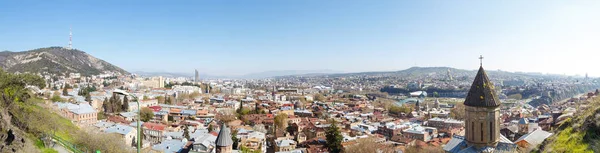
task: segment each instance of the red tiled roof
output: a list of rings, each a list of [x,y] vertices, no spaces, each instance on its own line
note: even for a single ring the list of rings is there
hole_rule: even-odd
[[[143,126],[148,129],[158,131],[164,131],[164,130],[166,127],[166,125],[162,124],[147,122],[148,123],[144,123]]]
[[[153,110],[155,112],[157,112],[161,110],[163,108],[159,106],[150,106],[149,108]]]
[[[121,117],[117,116],[109,116],[107,120],[113,122],[118,123],[122,123],[129,124],[130,122]]]

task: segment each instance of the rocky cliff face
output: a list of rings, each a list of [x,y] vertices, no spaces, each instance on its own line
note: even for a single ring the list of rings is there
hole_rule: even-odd
[[[39,152],[34,145],[33,142],[26,138],[26,136],[24,132],[10,124],[10,120],[7,113],[2,113],[0,116],[0,153],[9,153],[13,152],[18,153],[23,152],[32,153]]]
[[[60,47],[50,47],[48,48],[42,48],[28,51],[18,52],[12,52],[8,51],[0,52],[0,66],[7,71],[12,72],[48,73],[53,74],[80,73],[83,75],[94,75],[106,72],[110,72],[123,74],[127,74],[129,73],[120,68],[102,60],[94,57],[82,51],[74,49],[67,49]]]

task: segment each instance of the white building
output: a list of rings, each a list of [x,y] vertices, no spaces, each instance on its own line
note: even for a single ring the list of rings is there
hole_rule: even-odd
[[[117,124],[115,125],[107,128],[104,132],[107,133],[112,133],[119,134],[123,139],[123,143],[128,146],[131,146],[131,144],[134,144],[136,137],[136,129],[135,129],[132,127],[124,125]]]

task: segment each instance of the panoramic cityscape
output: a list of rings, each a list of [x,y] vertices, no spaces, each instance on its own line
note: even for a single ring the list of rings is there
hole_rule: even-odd
[[[0,28],[0,65],[0,152],[33,153],[278,153],[479,153],[577,153],[600,152],[600,73],[597,69],[600,34],[600,9],[600,1],[515,1],[491,2],[457,1],[420,2],[398,1],[261,1],[192,1],[170,2],[153,1],[99,2],[64,1],[52,2],[0,2],[0,21],[6,21]]]

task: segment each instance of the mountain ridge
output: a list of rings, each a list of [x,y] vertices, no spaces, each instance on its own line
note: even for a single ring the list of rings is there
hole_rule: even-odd
[[[101,73],[108,72],[123,74],[128,74],[130,73],[101,59],[99,59],[83,51],[75,49],[67,49],[63,47],[48,47],[42,48],[18,52],[10,51],[4,51],[0,52],[0,66],[5,70],[9,72],[20,72],[57,74],[72,73],[80,73],[85,76],[101,74]]]
[[[245,75],[233,75],[229,76],[221,75],[212,75],[204,73],[199,74],[201,79],[250,79],[271,78],[294,77],[322,77],[326,76],[331,77],[336,77],[358,75],[414,75],[412,76],[436,73],[439,74],[446,74],[449,69],[451,74],[456,76],[456,74],[474,75],[477,71],[476,69],[470,70],[448,67],[411,67],[406,69],[393,71],[378,71],[356,72],[344,72],[324,69],[322,70],[285,70],[267,71],[244,74]],[[536,72],[514,72],[494,70],[487,70],[486,72],[490,74],[497,75],[526,76],[534,76],[557,77],[570,77],[566,75],[552,74],[544,74]],[[193,73],[162,72],[157,72],[135,71],[134,73],[144,76],[161,76],[184,77],[194,77]]]

